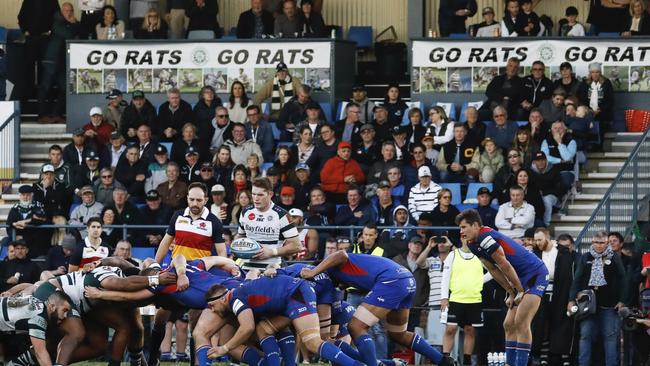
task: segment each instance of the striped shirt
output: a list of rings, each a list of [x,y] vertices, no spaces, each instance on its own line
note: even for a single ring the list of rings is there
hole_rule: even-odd
[[[95,249],[90,242],[87,236],[82,243],[77,245],[77,246],[71,257],[70,262],[71,265],[78,265],[80,270],[87,264],[95,261],[103,259],[109,256],[110,252],[109,248],[101,245],[101,238],[100,241],[100,245]]]
[[[31,296],[25,297],[7,298],[0,298],[0,332],[26,332],[32,337],[44,340],[48,322],[48,318],[45,303]]]
[[[85,286],[101,288],[101,282],[110,277],[124,277],[122,270],[116,267],[101,266],[88,273],[84,273],[80,271],[66,274],[57,278],[62,290],[72,299],[74,307],[82,313],[88,312],[91,308],[90,304],[84,294],[84,290]]]
[[[172,255],[174,257],[180,254],[184,255],[188,261],[205,257],[212,255],[212,250],[217,243],[224,243],[222,225],[218,218],[210,212],[208,208],[204,207],[200,217],[197,219],[192,219],[189,208],[177,211],[172,218],[167,230],[167,234],[174,236],[174,245]]]
[[[435,306],[439,307],[441,303],[441,286],[443,274],[443,261],[438,257],[428,257],[427,259],[426,268],[428,272],[429,278],[430,289],[429,294],[429,299],[428,306]]]
[[[280,248],[284,243],[285,239],[298,237],[299,233],[293,224],[289,221],[287,213],[283,208],[271,203],[270,207],[264,212],[260,211],[252,205],[250,205],[243,209],[240,215],[238,233],[240,235],[256,241],[264,247],[273,248]],[[269,264],[274,263],[278,264],[282,262],[280,257],[272,257],[265,260],[244,260],[243,264],[244,269],[255,268],[264,268]]]
[[[416,220],[418,220],[421,214],[427,212],[431,212],[438,204],[438,194],[442,188],[438,184],[431,182],[427,188],[422,188],[420,183],[419,183],[412,187],[409,193],[408,204],[408,209],[412,217]]]

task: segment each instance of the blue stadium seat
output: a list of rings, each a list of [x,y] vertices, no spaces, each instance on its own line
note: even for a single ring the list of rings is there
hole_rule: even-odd
[[[6,28],[2,27],[0,27],[0,43],[6,43],[7,39],[8,32]]]
[[[459,121],[464,122],[466,122],[466,118],[465,114],[468,107],[472,106],[478,109],[482,106],[483,102],[484,101],[479,101],[475,102],[464,102],[461,106],[461,108],[459,117]]]
[[[279,140],[281,136],[281,132],[278,128],[276,123],[274,122],[270,122],[269,124],[271,125],[273,136],[275,141],[277,141]]]
[[[265,176],[266,171],[273,166],[273,162],[264,162],[261,167],[262,175]]]
[[[456,108],[455,103],[447,102],[437,102],[433,104],[435,105],[433,106],[438,106],[444,109],[447,115],[451,120],[455,121],[459,120],[457,119]]]
[[[452,198],[451,203],[453,205],[457,205],[462,203],[461,192],[461,184],[459,183],[442,183],[439,185],[443,188],[446,188],[450,190],[452,194]]]
[[[165,146],[167,148],[168,156],[171,156],[173,143],[171,142],[159,142],[159,144]]]
[[[7,252],[6,246],[1,246],[0,249],[0,260],[3,260],[6,256],[6,250]]]
[[[528,125],[530,123],[527,121],[517,121],[518,126],[520,126],[520,127]]]
[[[187,39],[191,40],[195,40],[214,39],[215,35],[214,31],[206,30],[193,30],[188,33]]]
[[[449,36],[449,38],[455,38],[459,39],[466,38],[470,38],[468,34],[466,33],[450,33]]]
[[[336,208],[337,213],[341,208],[346,206],[346,204],[338,204],[337,203]]]
[[[457,209],[461,212],[467,209],[475,209],[477,208],[477,204],[457,204],[459,205],[455,205]]]
[[[348,31],[348,35],[347,40],[357,43],[357,49],[366,50],[371,49],[373,45],[373,31],[371,26],[351,26]]]
[[[483,124],[487,127],[495,123],[493,122],[495,121],[487,120],[486,121],[482,121]]]
[[[142,208],[146,207],[146,203],[137,203],[135,204],[138,209],[139,210],[144,209]]]
[[[143,260],[147,258],[154,258],[156,253],[156,248],[142,247],[132,247],[131,254],[132,257],[138,259]]]
[[[332,108],[330,103],[326,102],[321,102],[323,103],[319,103],[321,108],[322,109],[326,119],[326,122],[331,123],[335,122],[334,121],[332,118]]]
[[[345,116],[345,108],[349,102],[350,101],[343,101],[338,103],[336,114],[336,120],[340,120],[344,118]]]
[[[285,146],[289,148],[293,146],[295,144],[292,142],[284,141],[282,142],[278,142],[276,146],[276,147]]]
[[[262,103],[261,107],[263,115],[264,114],[269,114],[270,112],[270,107],[269,103]]]
[[[79,203],[72,203],[70,207],[69,214],[70,217],[72,213],[75,208],[81,204]]]
[[[7,42],[13,42],[18,40],[22,38],[23,36],[23,34],[21,30],[19,29],[8,29],[7,34]]]
[[[493,184],[491,183],[469,183],[468,188],[464,202],[468,203],[466,202],[469,200],[473,200],[477,199],[477,193],[480,188],[485,187],[487,187],[492,193],[493,188]]]
[[[621,37],[620,36],[620,34],[616,32],[600,32],[599,34],[598,32],[598,37],[613,38]]]

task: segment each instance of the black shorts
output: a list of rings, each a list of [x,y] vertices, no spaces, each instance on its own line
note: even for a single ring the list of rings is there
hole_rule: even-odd
[[[449,308],[447,322],[448,325],[456,325],[462,327],[466,326],[481,327],[483,326],[483,322],[482,303],[473,303],[467,304],[463,303],[449,302]]]

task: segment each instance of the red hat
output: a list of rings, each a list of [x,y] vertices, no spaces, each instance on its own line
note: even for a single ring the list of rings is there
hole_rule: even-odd
[[[351,148],[351,143],[346,141],[343,141],[338,144],[338,149],[347,148]]]
[[[281,188],[280,195],[289,195],[287,196],[295,195],[295,190],[293,187],[289,186],[285,186]]]

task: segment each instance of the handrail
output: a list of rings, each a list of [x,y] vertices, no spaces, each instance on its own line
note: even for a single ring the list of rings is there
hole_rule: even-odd
[[[0,143],[2,143],[2,149],[0,152],[0,179],[11,180],[15,182],[19,180],[20,176],[20,118],[21,113],[19,102],[15,101],[11,102],[0,102],[3,103],[13,103],[13,111],[6,120],[3,121],[0,125]],[[7,168],[13,168],[13,173],[6,174]],[[8,131],[6,130],[13,128],[13,131]],[[13,163],[9,161],[13,159]]]
[[[637,174],[638,174],[637,157],[644,143],[650,136],[650,128],[645,131],[645,132],[624,163],[604,195],[602,200],[600,200],[596,208],[587,222],[577,237],[575,241],[577,245],[581,245],[584,238],[591,226],[593,226],[603,207],[605,208],[605,225],[608,229],[610,226],[610,212],[611,198],[612,194],[626,173],[631,164],[635,164],[633,184],[633,202],[632,223],[636,220],[638,213],[638,202],[637,191],[639,180]]]

